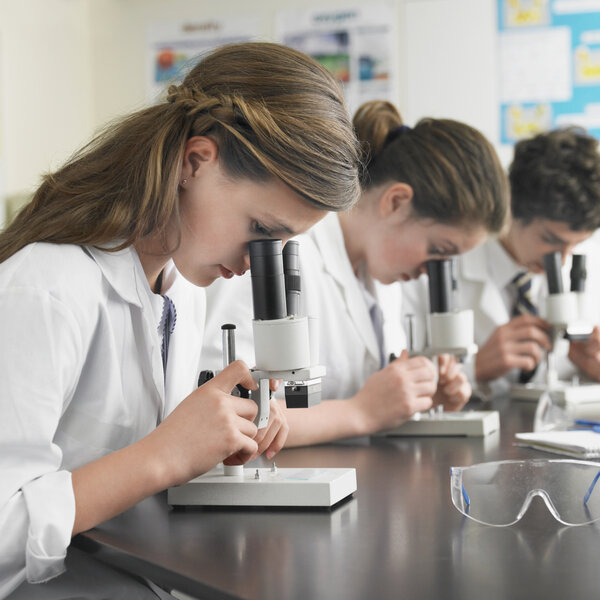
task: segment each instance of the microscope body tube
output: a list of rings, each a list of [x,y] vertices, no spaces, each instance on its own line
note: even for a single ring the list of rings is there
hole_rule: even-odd
[[[282,258],[282,247],[281,240],[274,239],[258,240],[249,243],[251,270],[252,296],[255,320],[271,320],[282,319],[287,316],[284,273]]]
[[[570,272],[571,292],[576,295],[577,301],[578,316],[580,320],[589,321],[591,324],[594,320],[594,307],[590,295],[586,293],[587,274],[586,261],[586,255],[578,254],[572,256],[572,266]]]
[[[314,342],[311,353],[311,342],[310,329],[315,329],[315,322],[310,323],[307,317],[299,316],[300,280],[297,242],[294,241],[286,253],[282,252],[281,240],[257,240],[249,243],[254,307],[253,329],[255,356],[255,377],[259,383],[260,400],[259,413],[268,410],[268,377],[284,379],[287,407],[299,407],[315,404],[320,401],[320,378],[325,369],[316,365],[312,360],[317,352]],[[272,293],[276,299],[267,298]]]
[[[431,349],[446,352],[470,350],[474,348],[474,316],[472,310],[456,311],[454,304],[454,296],[456,292],[456,282],[455,266],[452,258],[443,260],[431,260],[426,263],[429,281],[430,310],[429,319],[429,340]]]
[[[543,261],[544,267],[546,272],[549,294],[546,301],[546,320],[555,327],[562,328],[566,328],[570,322],[578,319],[579,310],[577,296],[571,292],[564,292],[561,269],[562,263],[562,254],[560,251],[544,254]]]
[[[585,287],[587,278],[586,259],[586,255],[574,254],[572,257],[572,264],[570,272],[570,284],[571,282],[570,290],[573,292],[585,292]]]
[[[282,250],[283,261],[287,315],[292,316],[300,314],[300,305],[301,283],[300,272],[299,249],[299,243],[295,240],[289,240]]]

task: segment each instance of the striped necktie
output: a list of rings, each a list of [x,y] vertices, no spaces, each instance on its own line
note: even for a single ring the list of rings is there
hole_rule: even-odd
[[[512,281],[516,292],[516,297],[512,312],[512,317],[528,314],[535,316],[539,315],[536,307],[533,303],[531,299],[532,273],[527,271],[523,271],[516,275]],[[537,367],[530,371],[521,371],[519,374],[519,383],[526,383],[532,379],[537,369]]]
[[[512,317],[527,314],[538,316],[538,311],[531,298],[532,273],[527,271],[522,271],[511,281],[516,291],[516,297],[512,312]]]
[[[166,377],[166,372],[170,337],[174,330],[177,317],[175,306],[172,300],[168,296],[163,295],[164,302],[162,316],[158,328],[159,332],[162,336],[161,352],[163,365],[164,376]]]

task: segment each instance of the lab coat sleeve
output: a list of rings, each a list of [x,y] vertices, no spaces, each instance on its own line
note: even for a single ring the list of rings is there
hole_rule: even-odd
[[[60,418],[75,388],[83,360],[81,328],[70,310],[58,299],[41,290],[12,287],[0,291],[0,335],[3,350],[0,364],[0,532],[0,597],[3,597],[25,580],[34,583],[43,582],[60,574],[64,569],[63,563],[70,540],[75,516],[75,502],[70,473],[61,469],[62,451],[53,441]]]

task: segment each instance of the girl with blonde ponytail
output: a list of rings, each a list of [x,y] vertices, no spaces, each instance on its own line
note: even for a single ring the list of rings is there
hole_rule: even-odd
[[[413,127],[405,126],[396,107],[386,101],[372,101],[360,106],[354,117],[354,127],[362,147],[361,198],[353,210],[329,215],[299,239],[304,304],[303,313],[320,318],[320,361],[327,366],[327,376],[322,379],[322,397],[327,400],[312,408],[286,411],[290,430],[287,446],[321,443],[339,438],[371,434],[381,430],[395,428],[416,413],[439,403],[449,410],[459,410],[469,398],[472,389],[460,365],[448,356],[440,357],[437,376],[432,362],[423,356],[409,358],[403,346],[405,340],[401,320],[401,287],[397,282],[417,278],[428,260],[464,253],[503,228],[508,211],[508,182],[493,147],[478,131],[463,123],[445,119],[422,119]],[[217,282],[207,290],[207,331],[243,312],[249,289],[232,292]],[[239,357],[249,356],[251,349],[251,332],[238,329],[236,344]],[[205,360],[215,361],[217,340],[205,338]],[[391,353],[399,358],[390,361]]]
[[[242,274],[248,267],[247,242],[271,234],[285,240],[306,230],[328,212],[349,209],[359,197],[359,150],[338,84],[326,70],[304,54],[272,43],[245,43],[222,47],[200,61],[180,85],[170,87],[165,101],[135,113],[110,126],[57,171],[46,176],[31,202],[0,236],[0,338],[5,349],[0,362],[0,522],[4,523],[1,544],[0,598],[12,592],[28,597],[28,585],[44,581],[45,597],[80,597],[63,559],[72,536],[109,519],[146,497],[205,472],[221,461],[240,464],[265,451],[270,457],[283,446],[288,428],[275,402],[268,427],[258,432],[253,422],[256,404],[228,393],[238,384],[255,388],[249,369],[238,360],[197,390],[204,296],[196,286],[206,286],[216,278]]]

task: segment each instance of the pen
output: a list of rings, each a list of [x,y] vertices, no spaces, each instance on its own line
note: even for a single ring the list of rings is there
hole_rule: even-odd
[[[574,422],[576,425],[589,426],[589,427],[600,426],[600,421],[581,419],[576,419]]]
[[[596,433],[600,433],[600,423],[599,421],[580,419],[576,419],[573,424],[580,426],[572,429],[574,430],[588,430]]]

